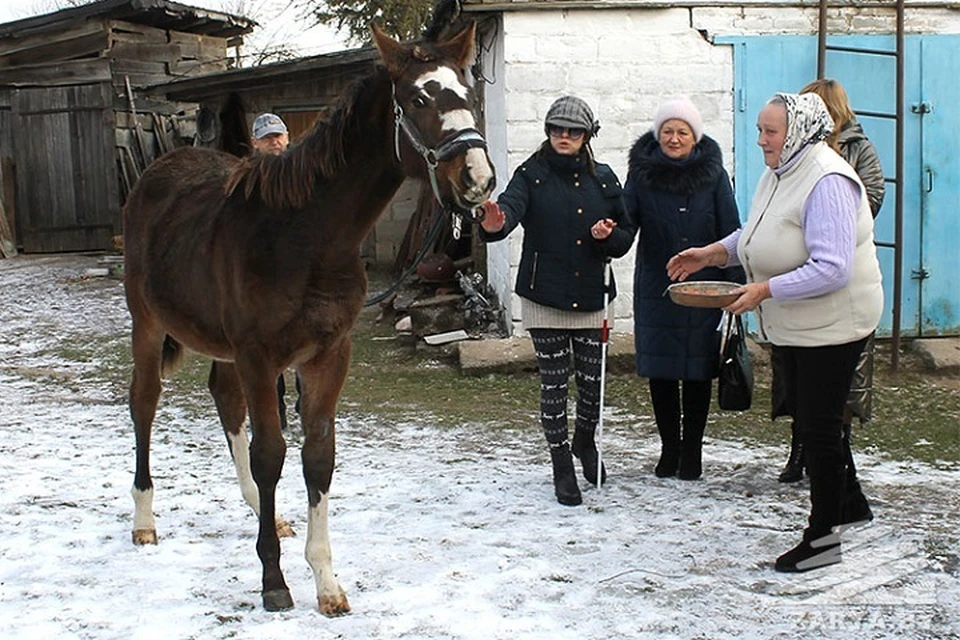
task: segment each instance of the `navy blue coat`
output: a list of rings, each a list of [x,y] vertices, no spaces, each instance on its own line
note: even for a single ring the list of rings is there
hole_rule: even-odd
[[[628,252],[634,236],[622,230],[625,214],[621,183],[608,165],[596,163],[594,176],[586,167],[586,155],[583,151],[579,156],[561,156],[550,148],[544,148],[532,155],[515,172],[506,188],[497,201],[505,216],[505,226],[497,233],[487,233],[480,229],[480,238],[488,242],[503,239],[519,224],[524,228],[523,246],[515,290],[518,295],[542,305],[564,310],[584,312],[602,310],[604,301],[604,266],[607,259],[620,257]],[[618,225],[607,239],[598,240],[592,237],[590,230],[595,223],[604,218],[614,219]],[[610,300],[616,296],[616,286],[611,274]]]
[[[721,150],[714,140],[704,135],[688,159],[676,162],[663,155],[652,132],[647,132],[635,143],[630,152],[628,178],[624,192],[631,232],[639,232],[634,280],[634,311],[637,373],[643,377],[683,380],[708,380],[717,376],[718,368],[720,310],[684,307],[674,303],[663,293],[671,283],[666,272],[666,262],[682,249],[708,245],[741,227],[729,177],[723,167]],[[698,272],[691,280],[720,280],[745,281],[742,268],[724,269],[711,267]]]

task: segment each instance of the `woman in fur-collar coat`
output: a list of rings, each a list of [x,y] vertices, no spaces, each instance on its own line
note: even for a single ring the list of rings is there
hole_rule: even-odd
[[[694,104],[687,97],[665,101],[656,112],[653,129],[640,137],[630,151],[628,177],[624,192],[629,221],[639,234],[634,280],[634,308],[637,374],[648,379],[662,450],[655,472],[658,477],[678,476],[682,479],[698,479],[701,475],[701,447],[711,396],[712,379],[718,375],[720,310],[678,306],[663,294],[671,283],[666,270],[667,259],[685,248],[709,245],[741,226],[728,175],[723,167],[721,150],[715,141],[703,134],[702,117]],[[745,281],[740,267],[729,270],[710,268],[697,273],[697,279]]]

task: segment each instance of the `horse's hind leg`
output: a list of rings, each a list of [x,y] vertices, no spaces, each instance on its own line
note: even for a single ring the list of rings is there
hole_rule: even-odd
[[[133,371],[129,401],[131,416],[134,424],[136,441],[136,467],[133,487],[131,492],[135,503],[132,537],[134,544],[157,544],[156,527],[152,508],[153,498],[153,486],[149,464],[151,432],[161,389],[160,376],[165,333],[152,331],[135,321],[133,327],[132,338]]]
[[[305,437],[302,449],[303,471],[308,493],[308,528],[305,555],[314,573],[319,609],[324,615],[332,616],[350,612],[350,607],[346,596],[336,579],[332,566],[332,555],[328,531],[328,517],[329,495],[335,460],[335,432],[334,415],[336,404],[343,386],[349,365],[351,345],[346,337],[341,343],[324,357],[310,362],[300,368],[303,389],[302,402],[302,424]]]
[[[208,386],[215,403],[235,467],[242,495],[244,499],[259,518],[260,506],[258,490],[253,478],[250,465],[250,445],[247,431],[244,426],[247,408],[241,385],[235,367],[232,363],[213,361],[209,375]],[[277,534],[281,537],[291,537],[295,535],[293,529],[285,519],[276,517]]]

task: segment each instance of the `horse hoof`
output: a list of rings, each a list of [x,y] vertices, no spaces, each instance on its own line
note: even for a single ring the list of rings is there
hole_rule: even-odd
[[[345,614],[350,612],[350,606],[345,595],[341,589],[339,596],[318,596],[318,606],[321,613],[328,617],[334,617]]]
[[[279,538],[295,537],[296,533],[288,521],[278,518],[276,521],[276,533]]]
[[[268,611],[281,611],[293,608],[294,604],[292,598],[288,589],[277,589],[264,592],[262,596],[264,608]]]
[[[156,545],[158,542],[157,534],[155,529],[137,529],[132,532],[132,540],[135,545],[145,545],[149,544]]]

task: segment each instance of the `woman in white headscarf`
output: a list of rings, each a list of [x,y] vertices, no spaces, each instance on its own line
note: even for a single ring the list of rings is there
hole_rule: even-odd
[[[736,290],[741,296],[725,310],[737,314],[755,310],[761,333],[782,361],[787,402],[805,445],[810,486],[811,512],[801,542],[776,560],[775,570],[789,572],[805,571],[841,561],[841,529],[856,523],[842,509],[845,493],[844,456],[841,437],[845,402],[859,354],[878,323],[883,305],[881,274],[873,240],[873,220],[865,188],[852,167],[823,141],[834,126],[828,110],[819,95],[778,93],[761,110],[757,121],[758,139],[767,167],[757,186],[746,226],[713,244],[680,252],[667,263],[669,278],[682,280],[705,266],[743,265],[749,283]]]

